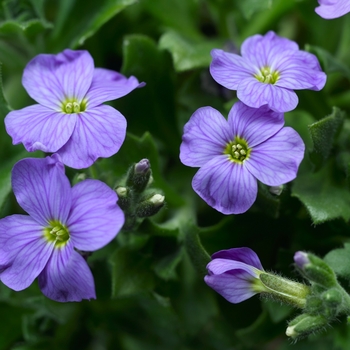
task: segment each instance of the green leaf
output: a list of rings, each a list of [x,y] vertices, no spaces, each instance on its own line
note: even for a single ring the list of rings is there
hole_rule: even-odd
[[[313,142],[314,148],[310,154],[310,158],[313,163],[316,167],[316,169],[320,168],[322,164],[326,161],[329,156],[337,135],[338,135],[343,125],[345,117],[345,113],[341,111],[336,107],[334,107],[331,115],[328,116],[308,126],[308,129]]]
[[[191,221],[182,223],[181,228],[181,232],[184,238],[186,250],[198,274],[204,277],[207,273],[206,266],[211,260],[210,256],[205,249],[201,243],[199,236],[200,229],[193,223]]]
[[[197,68],[203,68],[208,67],[211,61],[210,51],[215,48],[222,47],[224,42],[220,40],[212,40],[204,39],[195,41],[184,37],[175,32],[169,31],[162,35],[159,42],[159,48],[169,50],[173,59],[175,71],[180,72]]]
[[[112,297],[124,297],[142,293],[153,290],[155,284],[154,280],[154,276],[150,266],[152,262],[151,257],[141,253],[141,252],[132,250],[127,246],[117,249],[110,258],[110,262],[112,265]]]
[[[346,243],[345,242],[344,247],[345,248],[335,249],[331,251],[324,257],[324,261],[333,269],[337,276],[343,277],[344,278],[348,280],[350,280],[350,243]]]
[[[176,280],[177,276],[176,269],[183,257],[183,251],[184,250],[180,249],[174,253],[170,255],[168,255],[163,258],[158,262],[156,264],[154,268],[155,273],[161,278],[167,281],[170,280]]]
[[[263,10],[270,10],[272,7],[273,0],[246,0],[242,1],[238,1],[237,4],[240,8],[243,14],[246,19],[251,19],[252,15]]]
[[[326,73],[340,72],[341,73],[349,79],[350,79],[350,69],[344,64],[338,60],[327,51],[325,49],[318,47],[310,45],[305,45],[305,48],[307,51],[316,55],[320,61],[320,62]]]
[[[337,178],[337,176],[342,176],[336,170],[333,162],[329,161],[321,170],[316,173],[309,172],[304,174],[300,174],[296,179],[292,188],[292,196],[297,197],[305,206],[311,217],[314,224],[318,224],[338,218],[342,218],[347,222],[350,218],[350,193],[346,188],[345,179]]]
[[[55,24],[55,30],[53,34],[54,41],[53,46],[57,50],[58,46],[62,49],[69,47],[74,49],[84,44],[86,40],[97,32],[100,28],[103,25],[116,15],[127,7],[137,2],[137,0],[104,0],[94,1],[76,0],[75,2],[71,0],[65,0],[57,3],[57,21]]]
[[[127,76],[134,75],[141,81],[146,82],[146,86],[133,92],[122,99],[118,100],[118,108],[128,120],[128,126],[135,134],[142,134],[147,130],[156,138],[162,141],[167,152],[178,158],[178,149],[181,137],[179,132],[175,113],[176,109],[175,100],[174,72],[170,55],[166,52],[159,49],[154,41],[148,37],[141,35],[130,35],[125,38],[123,44],[123,60],[122,73]]]

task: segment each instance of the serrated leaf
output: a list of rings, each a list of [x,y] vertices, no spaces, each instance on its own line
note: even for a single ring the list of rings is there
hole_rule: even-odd
[[[184,37],[175,32],[170,31],[162,35],[159,42],[159,48],[169,50],[173,59],[175,71],[180,72],[197,68],[201,68],[208,67],[211,61],[210,51],[215,48],[222,47],[224,41],[204,39],[200,41],[198,40],[194,41]]]
[[[144,255],[137,251],[132,250],[126,246],[117,249],[110,258],[110,262],[112,265],[112,297],[124,297],[138,294],[150,291],[154,288],[154,276],[150,266],[152,261],[151,257]]]
[[[345,242],[344,247],[345,248],[335,249],[331,251],[324,257],[324,261],[333,269],[337,276],[343,277],[344,278],[348,280],[350,280],[350,243],[346,243]]]
[[[340,110],[336,107],[333,107],[332,114],[308,126],[308,129],[313,142],[314,148],[310,154],[310,158],[313,163],[316,167],[316,169],[320,168],[322,164],[326,161],[329,156],[337,135],[338,135],[344,122],[345,117],[345,113]]]
[[[345,180],[334,179],[334,173],[333,175],[334,166],[333,162],[329,162],[321,170],[316,173],[308,173],[299,175],[294,182],[292,189],[292,196],[297,197],[305,206],[311,217],[314,224],[318,224],[338,218],[342,218],[347,222],[350,218],[350,194],[346,187]]]

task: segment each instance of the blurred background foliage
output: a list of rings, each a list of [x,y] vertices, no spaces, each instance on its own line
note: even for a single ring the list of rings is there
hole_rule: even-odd
[[[0,349],[30,350],[57,349],[188,350],[192,349],[239,350],[250,349],[341,350],[350,348],[349,327],[343,319],[324,331],[292,345],[285,335],[286,321],[296,316],[293,309],[256,297],[237,305],[230,304],[205,285],[203,278],[209,255],[221,249],[248,246],[256,251],[266,269],[276,271],[293,279],[299,279],[292,265],[294,252],[298,250],[312,251],[320,256],[328,255],[328,261],[342,277],[350,275],[350,265],[342,245],[349,242],[350,196],[350,120],[350,15],[329,22],[316,15],[317,0],[1,0],[0,5],[0,58],[3,84],[0,88],[0,114],[3,119],[10,109],[18,109],[34,103],[21,85],[23,69],[30,59],[40,53],[57,53],[66,48],[89,50],[97,66],[112,69],[146,82],[146,86],[111,104],[126,116],[128,123],[128,136],[119,153],[108,159],[101,160],[89,169],[82,171],[87,177],[99,178],[112,187],[122,183],[128,167],[144,157],[151,161],[155,186],[164,192],[167,206],[152,219],[144,220],[136,232],[121,232],[113,242],[90,257],[88,261],[95,277],[97,300],[63,304],[49,300],[42,296],[36,282],[28,290],[13,292],[0,283]],[[178,157],[183,126],[198,107],[211,106],[226,114],[236,100],[235,91],[229,91],[218,85],[209,75],[210,49],[217,48],[239,53],[240,44],[250,35],[266,33],[269,29],[298,42],[301,48],[316,54],[328,76],[327,84],[321,92],[299,91],[299,108],[286,114],[286,124],[296,129],[305,141],[307,150],[297,178],[293,183],[287,184],[279,197],[273,196],[265,185],[260,185],[258,199],[247,213],[235,216],[224,216],[208,206],[191,189],[191,180],[196,171],[181,164]],[[13,146],[2,122],[0,129],[0,217],[21,212],[11,191],[10,174],[13,164],[21,158],[32,156],[43,157],[42,153],[28,154],[21,145]],[[77,171],[67,168],[67,173],[72,180]]]

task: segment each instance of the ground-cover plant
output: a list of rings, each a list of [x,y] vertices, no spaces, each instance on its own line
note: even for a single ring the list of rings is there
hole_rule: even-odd
[[[97,2],[77,0],[8,0],[1,3],[0,16],[0,113],[3,119],[0,138],[0,306],[1,316],[0,349],[121,349],[125,350],[190,349],[349,349],[350,343],[348,320],[350,313],[350,257],[349,232],[350,208],[350,123],[350,13],[349,1],[283,0],[138,0],[101,0]]]

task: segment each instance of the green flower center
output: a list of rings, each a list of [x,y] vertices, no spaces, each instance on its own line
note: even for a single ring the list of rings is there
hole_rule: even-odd
[[[59,222],[59,221],[54,220],[49,222],[49,226],[45,228],[44,229],[44,237],[50,242],[54,242],[56,247],[61,247],[65,245],[68,241],[70,237],[69,232],[67,227]]]
[[[83,100],[79,103],[76,99],[69,99],[62,102],[62,103],[61,109],[62,107],[62,112],[68,114],[84,112],[86,109],[87,100]]]
[[[228,143],[226,146],[223,153],[228,155],[230,160],[241,164],[248,158],[251,152],[251,150],[248,146],[248,144],[245,140],[238,137],[236,137],[234,141]]]
[[[270,67],[265,67],[261,68],[259,73],[254,75],[256,79],[263,83],[270,84],[275,84],[278,80],[280,76],[279,72],[277,71],[272,71]]]

